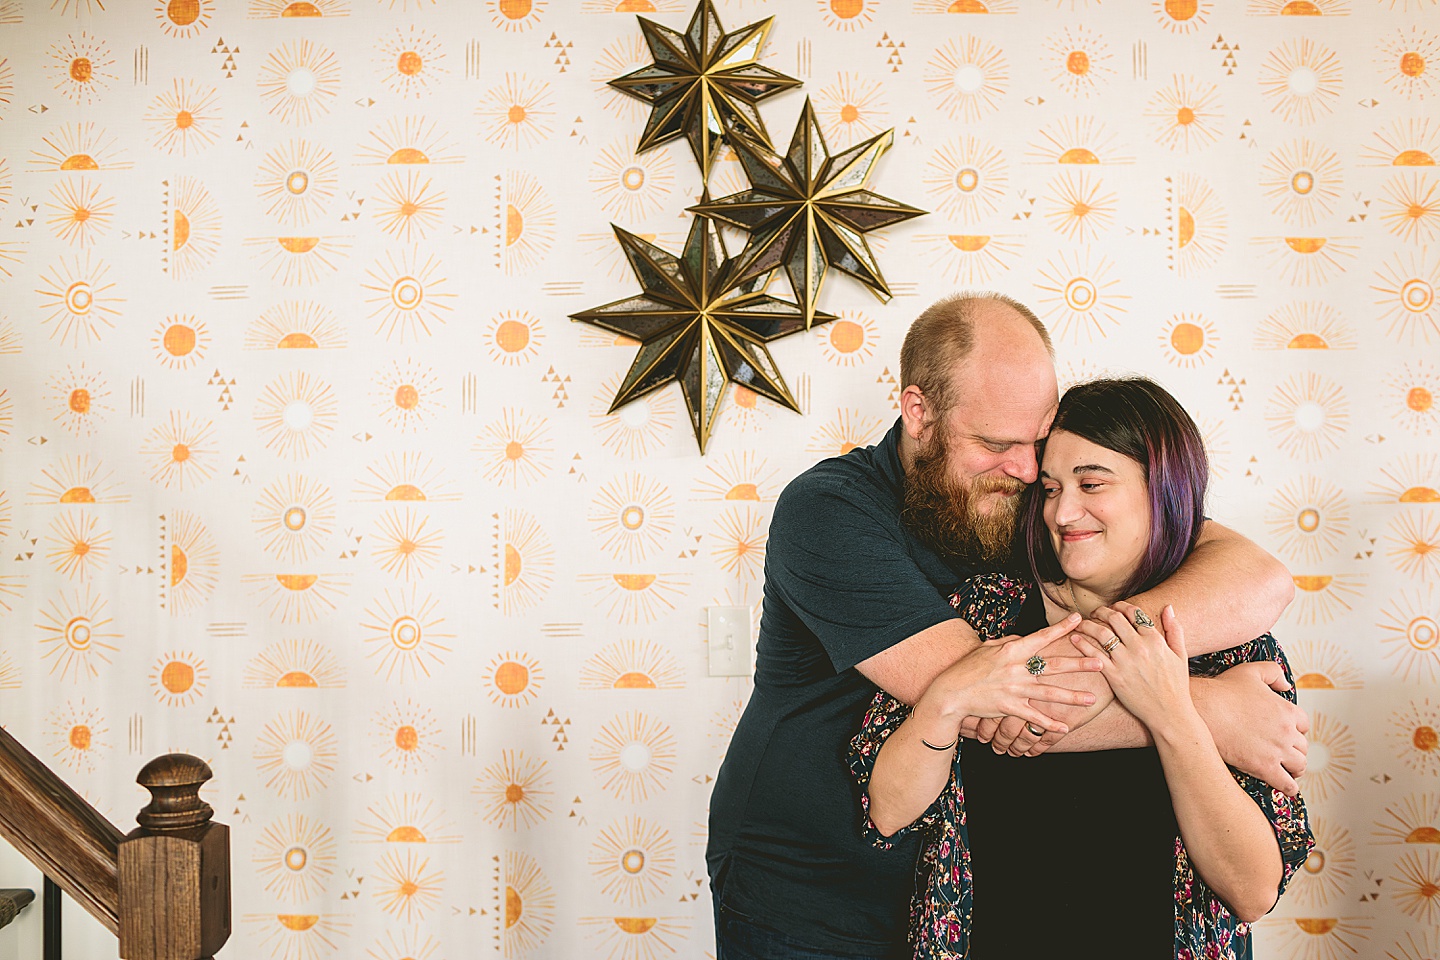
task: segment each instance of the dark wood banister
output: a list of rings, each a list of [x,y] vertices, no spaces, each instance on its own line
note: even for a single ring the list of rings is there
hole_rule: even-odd
[[[118,850],[123,834],[5,730],[0,729],[0,835],[116,936],[119,930]]]
[[[213,774],[202,760],[183,754],[167,754],[145,764],[136,780],[152,794],[152,802],[139,812],[139,827],[125,835],[8,733],[0,727],[0,835],[119,938],[119,955],[127,960],[210,960],[229,937],[231,926],[228,827],[212,821],[213,810],[199,798],[199,789]]]

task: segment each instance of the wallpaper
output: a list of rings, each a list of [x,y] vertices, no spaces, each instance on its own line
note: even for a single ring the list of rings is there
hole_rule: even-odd
[[[1298,597],[1275,631],[1291,655],[1313,723],[1307,794],[1319,844],[1275,914],[1257,925],[1260,958],[1431,957],[1440,947],[1440,345],[1440,8],[1434,0],[803,0],[717,4],[727,31],[775,16],[760,62],[804,82],[759,104],[771,141],[783,151],[808,96],[831,154],[892,129],[871,188],[929,214],[866,235],[893,299],[832,273],[817,304],[837,318],[770,345],[798,414],[743,387],[727,387],[703,457],[675,384],[610,412],[637,343],[568,317],[641,290],[610,225],[678,254],[703,187],[719,199],[749,186],[735,154],[723,148],[705,185],[683,139],[636,156],[650,108],[605,83],[652,62],[634,14],[683,30],[694,8],[674,0],[0,0],[0,721],[125,830],[146,798],[133,776],[152,755],[179,749],[205,758],[217,775],[203,795],[232,828],[236,931],[222,956],[294,960],[578,957],[635,960],[713,955],[704,855],[708,794],[749,682],[706,675],[705,606],[759,604],[768,515],[786,481],[815,461],[877,441],[896,417],[898,345],[911,318],[956,288],[995,288],[1030,303],[1055,335],[1062,385],[1109,371],[1143,372],[1164,382],[1197,417],[1214,457],[1211,514],[1274,550],[1293,569]],[[1057,876],[1083,881],[1083,865],[1047,864]]]

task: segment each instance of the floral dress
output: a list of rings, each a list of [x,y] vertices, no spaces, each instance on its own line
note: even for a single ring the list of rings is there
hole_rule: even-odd
[[[864,836],[878,847],[887,848],[906,832],[921,831],[926,841],[917,865],[916,892],[911,905],[910,928],[914,960],[955,960],[968,957],[973,905],[973,877],[963,787],[960,781],[960,748],[956,752],[948,785],[918,820],[887,838],[870,821],[868,785],[876,758],[887,737],[909,716],[910,708],[882,691],[876,695],[850,748],[849,765],[861,789]],[[1196,875],[1178,835],[1174,843],[1175,960],[1248,960],[1252,955],[1249,925],[1235,918],[1221,899]],[[1014,633],[1031,584],[1003,574],[985,574],[965,580],[949,601],[984,641]],[[1303,800],[1283,795],[1256,778],[1231,768],[1235,778],[1266,814],[1277,834],[1283,865],[1281,892],[1307,857],[1314,842]],[[1190,659],[1191,675],[1212,677],[1239,663],[1273,660],[1281,664],[1293,689],[1284,695],[1294,703],[1293,678],[1284,655],[1275,639],[1267,634],[1239,646]]]

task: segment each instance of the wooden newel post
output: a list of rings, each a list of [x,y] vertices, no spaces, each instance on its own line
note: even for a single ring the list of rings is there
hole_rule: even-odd
[[[119,844],[119,955],[126,960],[208,960],[227,941],[231,931],[231,913],[228,827],[212,821],[213,809],[199,798],[199,789],[213,774],[205,762],[187,754],[168,754],[152,760],[141,769],[136,781],[152,793],[152,801],[137,814],[138,827]]]

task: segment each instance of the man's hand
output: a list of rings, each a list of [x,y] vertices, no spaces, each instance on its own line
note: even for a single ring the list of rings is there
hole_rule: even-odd
[[[1192,678],[1192,694],[1197,709],[1205,720],[1226,763],[1260,779],[1288,796],[1296,796],[1299,790],[1296,779],[1305,772],[1308,743],[1305,736],[1311,726],[1306,712],[1277,694],[1290,688],[1280,665],[1271,660],[1238,665],[1210,680]]]

